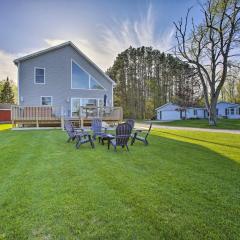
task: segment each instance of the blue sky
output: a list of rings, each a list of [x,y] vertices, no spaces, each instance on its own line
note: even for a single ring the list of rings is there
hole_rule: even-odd
[[[142,45],[149,46],[165,51],[175,45],[174,29],[173,22],[178,20],[185,15],[188,7],[194,6],[192,14],[198,22],[200,18],[199,7],[196,0],[86,0],[88,1],[79,0],[0,0],[0,7],[1,11],[0,18],[0,77],[1,79],[7,75],[16,81],[16,69],[12,62],[14,58],[55,45],[62,42],[71,40],[75,44],[97,64],[104,70],[111,66],[116,55],[131,45],[137,47]]]

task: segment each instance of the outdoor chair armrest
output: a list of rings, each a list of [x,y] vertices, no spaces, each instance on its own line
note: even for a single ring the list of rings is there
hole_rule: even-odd
[[[107,127],[100,127],[104,130],[105,134],[107,131]]]
[[[119,135],[115,136],[114,135],[115,139],[119,139],[127,137],[128,137],[132,136],[129,134],[127,135]]]
[[[139,133],[144,132],[148,132],[147,128],[146,130],[144,129],[137,129],[133,131]]]
[[[74,130],[77,132],[86,132],[86,129],[82,128],[75,128]]]

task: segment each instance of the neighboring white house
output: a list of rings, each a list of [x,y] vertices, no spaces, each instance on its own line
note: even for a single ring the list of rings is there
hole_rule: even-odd
[[[229,107],[228,106],[226,113],[227,111],[227,117],[230,119],[240,119],[240,104],[235,104],[233,105]]]
[[[227,102],[223,101],[220,101],[222,102],[218,102],[216,108],[218,118],[223,118],[223,117],[227,118],[228,116],[228,109],[236,104]]]
[[[207,118],[208,116],[207,108],[193,107],[184,108],[176,104],[174,104],[170,102],[170,103],[165,104],[157,108],[156,107],[157,115],[157,120],[169,121],[174,120],[189,119],[196,118],[200,119]],[[216,106],[217,113],[217,117],[220,118],[240,119],[240,104],[236,104],[222,101],[218,103],[217,104],[217,108]]]
[[[182,111],[182,108],[179,106],[170,102],[170,103],[165,104],[161,106],[156,109],[157,113],[157,119],[160,120],[167,121],[176,120],[180,120],[184,117],[185,117],[185,111]],[[183,115],[184,113],[184,116]]]
[[[184,108],[176,104],[170,103],[166,103],[168,104],[165,104],[156,109],[157,113],[157,120],[167,121],[176,120],[186,119],[195,118],[205,118],[207,117],[207,113],[206,109],[197,107],[194,107]]]
[[[205,108],[194,107],[190,107],[186,109],[186,117],[187,119],[194,118],[198,118],[202,119],[207,117],[207,112]]]
[[[222,101],[217,104],[217,114],[218,118],[223,118],[236,119],[240,119],[240,104],[231,103]]]
[[[186,111],[186,109],[176,104],[174,104],[170,102],[170,103],[165,104],[156,109],[157,113],[157,120],[168,121],[175,120],[179,120],[187,118]]]

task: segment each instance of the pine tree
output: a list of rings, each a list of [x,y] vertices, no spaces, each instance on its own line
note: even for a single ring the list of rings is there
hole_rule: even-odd
[[[4,82],[2,86],[2,89],[0,93],[0,102],[3,103],[12,103],[13,105],[14,101],[14,95],[12,87],[10,82],[8,78],[7,76],[7,78]]]
[[[190,65],[183,62],[169,54],[162,53],[158,50],[155,50],[150,47],[143,47],[136,48],[130,47],[118,55],[112,67],[107,72],[112,79],[118,84],[114,90],[115,104],[123,107],[124,117],[129,118],[141,119],[146,118],[152,118],[155,114],[155,109],[166,102],[172,101],[184,106],[187,104],[194,105],[200,97],[198,96],[200,88],[199,82],[194,73],[194,69]]]

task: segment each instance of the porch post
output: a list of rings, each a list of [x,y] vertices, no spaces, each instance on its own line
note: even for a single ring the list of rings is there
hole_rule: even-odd
[[[39,128],[39,117],[38,116],[39,112],[39,108],[37,106],[36,108],[36,127]],[[31,112],[33,112],[32,109]]]
[[[63,132],[64,130],[64,110],[62,105],[61,107],[61,128]]]

